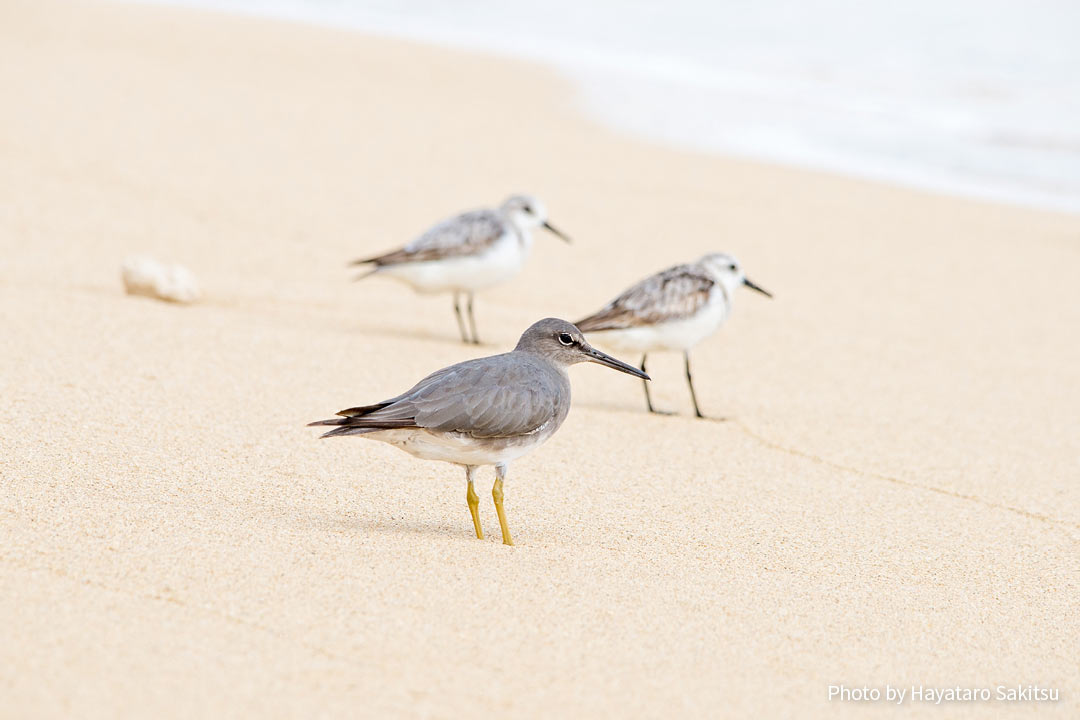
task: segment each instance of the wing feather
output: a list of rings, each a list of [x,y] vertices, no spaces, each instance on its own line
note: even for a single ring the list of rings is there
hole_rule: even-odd
[[[596,313],[575,323],[582,332],[593,332],[651,325],[690,317],[708,302],[716,283],[706,272],[692,265],[679,265],[646,278],[628,289]]]
[[[477,210],[468,212],[441,222],[401,249],[383,255],[357,261],[353,264],[374,263],[377,267],[412,262],[420,262],[474,254],[491,247],[510,228],[500,214],[493,210]]]
[[[317,423],[342,426],[359,431],[365,428],[415,427],[447,432],[459,432],[476,437],[504,437],[526,434],[539,428],[560,414],[559,398],[569,399],[568,382],[555,371],[524,353],[509,353],[465,362],[437,371],[400,396],[377,404],[342,411],[337,418]],[[344,427],[327,434],[351,434]]]

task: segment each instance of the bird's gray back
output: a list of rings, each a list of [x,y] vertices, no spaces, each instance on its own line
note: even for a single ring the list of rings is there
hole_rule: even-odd
[[[490,248],[506,231],[513,231],[511,224],[496,210],[484,209],[467,212],[439,223],[400,250],[379,257],[374,261],[379,265],[390,265],[406,262],[422,262],[475,254]]]
[[[357,421],[400,423],[436,431],[464,433],[476,437],[509,437],[531,433],[543,427],[552,432],[563,422],[570,408],[570,384],[566,374],[542,358],[530,353],[516,351],[509,353],[467,361],[439,370],[425,378],[408,391],[384,403],[376,410],[364,413]]]
[[[592,332],[613,329],[622,329],[654,324],[687,318],[693,315],[708,302],[716,282],[705,269],[695,263],[675,266],[646,278],[625,291],[597,313],[574,324],[583,332]]]

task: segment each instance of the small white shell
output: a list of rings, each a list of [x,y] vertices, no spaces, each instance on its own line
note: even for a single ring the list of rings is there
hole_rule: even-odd
[[[179,303],[191,303],[201,298],[201,291],[194,275],[186,268],[180,265],[168,265],[146,256],[132,256],[124,260],[122,267],[122,276],[127,294],[142,295]]]

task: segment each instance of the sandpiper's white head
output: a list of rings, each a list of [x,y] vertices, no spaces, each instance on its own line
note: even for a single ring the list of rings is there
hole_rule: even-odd
[[[734,290],[738,285],[744,285],[771,298],[771,293],[752,282],[747,278],[740,264],[736,258],[728,254],[722,253],[712,253],[703,257],[699,262],[710,274],[730,292]]]
[[[523,195],[514,195],[506,199],[500,207],[500,211],[519,229],[525,231],[540,227],[545,228],[568,243],[570,239],[548,222],[547,209],[539,199],[534,196]]]

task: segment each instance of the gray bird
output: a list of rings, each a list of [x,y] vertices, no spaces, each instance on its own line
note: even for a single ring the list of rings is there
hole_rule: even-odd
[[[648,381],[648,374],[591,347],[577,327],[564,320],[549,318],[536,322],[524,332],[513,352],[466,361],[435,371],[406,392],[382,402],[343,410],[336,418],[310,423],[310,426],[336,426],[320,437],[358,435],[385,442],[420,458],[448,462],[465,467],[468,502],[477,537],[483,539],[474,480],[478,466],[494,464],[496,477],[492,493],[505,545],[513,545],[503,506],[503,484],[509,463],[548,440],[562,424],[570,410],[571,390],[567,367],[582,362],[596,362]]]
[[[498,208],[469,211],[440,222],[405,247],[382,255],[355,261],[352,265],[374,265],[373,270],[357,279],[375,275],[384,275],[404,282],[420,293],[453,292],[456,317],[463,342],[479,344],[473,308],[474,293],[510,279],[520,271],[532,248],[532,229],[542,227],[568,243],[570,239],[547,221],[547,209],[538,198],[527,195],[514,195],[505,200]],[[466,331],[460,305],[461,294],[466,296],[471,338]]]

